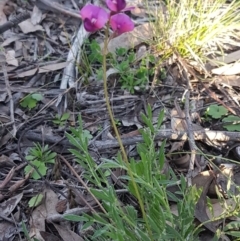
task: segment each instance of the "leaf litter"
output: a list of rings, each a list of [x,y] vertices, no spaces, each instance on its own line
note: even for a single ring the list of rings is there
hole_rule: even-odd
[[[76,163],[68,150],[73,147],[64,137],[65,132],[71,127],[77,126],[77,116],[81,113],[86,136],[89,140],[89,151],[98,165],[102,159],[115,157],[119,149],[109,122],[103,92],[102,80],[98,81],[95,70],[100,66],[94,63],[91,70],[81,69],[84,64],[83,47],[87,39],[96,39],[101,48],[103,41],[102,33],[90,35],[83,29],[78,11],[85,5],[80,1],[26,1],[22,0],[12,1],[0,0],[0,30],[23,12],[30,12],[30,17],[4,30],[0,42],[1,47],[0,70],[0,108],[1,112],[0,171],[1,175],[0,204],[0,240],[15,240],[24,239],[22,221],[26,224],[30,236],[42,240],[84,240],[84,235],[91,235],[91,227],[88,234],[82,233],[69,221],[66,226],[62,223],[66,214],[80,215],[96,208],[96,202],[64,163],[57,157],[54,165],[50,165],[45,177],[40,180],[35,180],[29,175],[24,175],[24,169],[27,164],[25,158],[33,143],[48,144],[51,150],[66,157],[79,175],[84,169]],[[223,218],[213,222],[207,222],[213,217],[219,217],[224,210],[216,199],[218,192],[222,193],[229,205],[237,205],[232,198],[227,197],[229,186],[229,179],[239,185],[239,133],[226,131],[226,119],[233,130],[238,130],[230,115],[232,110],[239,117],[239,67],[237,62],[240,50],[233,47],[223,59],[226,65],[222,68],[209,63],[211,74],[202,82],[195,79],[204,77],[198,67],[187,66],[175,56],[155,69],[154,75],[148,79],[148,86],[143,89],[135,89],[134,93],[121,89],[119,82],[119,69],[108,66],[109,91],[114,114],[121,136],[130,156],[137,156],[136,144],[143,141],[139,130],[145,126],[140,113],[147,113],[147,106],[151,105],[153,116],[151,121],[155,122],[161,110],[165,110],[164,124],[156,137],[156,148],[163,139],[167,138],[165,165],[162,171],[166,174],[171,169],[177,174],[190,175],[190,182],[203,189],[195,211],[195,218],[203,224],[206,230],[214,232],[223,222]],[[135,49],[137,58],[130,69],[140,68],[140,62],[151,50],[147,42],[154,37],[148,18],[152,8],[144,9],[142,2],[139,0],[132,14],[137,25],[133,32],[127,33],[111,40],[108,47],[109,53],[115,55],[115,50],[121,47],[128,50]],[[125,174],[123,170],[117,169],[110,174],[110,180],[118,193],[124,193],[125,201],[137,205],[136,200],[124,191],[125,183],[118,178]],[[189,113],[192,119],[191,128],[195,144],[204,154],[215,157],[210,161],[203,155],[192,156],[195,146],[191,147],[188,141],[189,124],[186,120]],[[38,195],[42,195],[42,200],[28,207],[28,202]],[[186,94],[187,82],[191,84],[189,98]],[[208,197],[212,203],[212,212],[207,208]],[[168,188],[172,192],[178,192],[178,186]],[[226,158],[232,159],[236,162],[230,166]],[[25,103],[27,96],[32,96],[35,101],[31,100]],[[231,184],[232,192],[238,193],[237,189]],[[182,74],[182,67],[186,68],[187,75]],[[186,107],[186,101],[195,105],[190,107]],[[17,132],[15,139],[13,124],[15,124]],[[223,104],[231,103],[228,110]],[[101,1],[95,1],[96,5],[102,5]],[[226,217],[237,221],[238,217]],[[190,168],[193,157],[195,164]],[[172,213],[176,205],[172,204]],[[65,113],[69,113],[65,119]],[[11,99],[9,93],[13,94]]]

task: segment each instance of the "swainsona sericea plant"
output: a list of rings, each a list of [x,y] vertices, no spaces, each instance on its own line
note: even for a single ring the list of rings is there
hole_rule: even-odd
[[[104,9],[98,6],[93,5],[89,4],[82,8],[80,12],[81,18],[83,19],[84,27],[88,32],[94,32],[104,27],[105,24],[109,23],[115,35],[119,35],[126,32],[132,31],[134,28],[134,24],[129,16],[122,12],[133,9],[131,8],[133,7],[126,8],[126,1],[124,0],[106,0],[106,4],[110,12],[108,12]]]

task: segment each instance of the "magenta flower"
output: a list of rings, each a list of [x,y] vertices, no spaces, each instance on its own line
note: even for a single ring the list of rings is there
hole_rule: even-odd
[[[82,8],[82,9],[80,12],[80,14],[84,22],[84,26],[87,32],[94,32],[100,29],[108,22],[109,18],[109,13],[106,12],[103,8],[90,4]]]
[[[119,35],[123,33],[132,31],[134,28],[134,24],[131,19],[130,17],[123,13],[119,13],[112,16],[111,15],[110,21],[110,25],[114,32],[118,34],[116,35]]]
[[[114,36],[122,34],[122,33],[132,31],[134,28],[134,24],[131,19],[127,15],[123,13],[118,13],[121,11],[126,11],[132,9],[132,7],[128,8],[124,8],[126,7],[126,1],[124,0],[106,0],[106,3],[108,7],[111,11],[112,12],[108,13],[102,8],[91,4],[89,4],[82,8],[83,9],[79,12],[83,20],[85,30],[89,32],[94,32],[104,27],[104,26],[109,20],[110,24],[110,25],[114,32]]]
[[[114,12],[119,12],[123,10],[126,6],[126,1],[124,0],[106,0],[106,3],[109,9]]]

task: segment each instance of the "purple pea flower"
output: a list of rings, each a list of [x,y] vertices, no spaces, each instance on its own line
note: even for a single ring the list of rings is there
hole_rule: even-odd
[[[126,1],[124,0],[106,0],[106,3],[109,9],[113,12],[119,12],[123,10],[126,6]]]
[[[112,16],[111,15],[110,21],[110,25],[114,32],[118,35],[122,34],[123,33],[132,31],[134,28],[134,24],[130,18],[130,17],[123,13],[119,13]]]
[[[108,7],[111,11],[114,15],[114,13],[128,11],[134,9],[134,7],[130,7],[126,8],[126,0],[106,0],[106,3]]]
[[[85,30],[89,32],[94,32],[104,27],[105,24],[109,21],[110,25],[114,32],[114,36],[122,34],[122,33],[132,31],[134,28],[134,24],[130,18],[126,14],[122,13],[117,13],[117,12],[130,10],[132,7],[128,8],[124,8],[126,7],[126,1],[124,0],[106,0],[107,6],[111,11],[112,12],[108,13],[102,8],[91,4],[89,4],[82,8],[83,9],[79,12],[83,20]]]
[[[106,12],[103,8],[90,4],[82,8],[82,9],[80,12],[80,14],[84,22],[84,28],[89,32],[94,32],[100,29],[108,22],[109,18],[109,13]]]

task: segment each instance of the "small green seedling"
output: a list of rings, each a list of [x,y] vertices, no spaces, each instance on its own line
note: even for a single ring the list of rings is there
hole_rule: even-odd
[[[121,126],[121,123],[119,119],[116,119],[114,120],[116,125],[119,126]]]
[[[228,113],[228,111],[225,107],[217,105],[211,105],[207,108],[206,112],[206,116],[207,115],[215,119],[219,119]]]
[[[149,68],[148,64],[155,64],[155,60],[154,56],[150,55],[145,57],[140,60],[137,60],[137,57],[134,51],[129,51],[124,48],[117,48],[114,54],[108,53],[107,58],[107,63],[111,66],[118,71],[118,80],[120,84],[122,89],[127,89],[130,93],[134,93],[136,90],[145,89],[149,81],[149,77],[153,75],[154,71],[154,68]],[[103,73],[102,68],[99,68],[99,65],[101,65],[103,60],[100,46],[95,40],[90,42],[88,41],[85,46],[87,46],[89,50],[89,54],[85,54],[83,59],[85,68],[88,74],[90,73],[96,75],[98,80],[103,80]]]
[[[228,116],[224,118],[223,118],[222,122],[227,123],[222,126],[229,131],[240,131],[240,117],[232,115],[230,115]]]
[[[32,197],[29,201],[28,203],[29,207],[36,207],[41,204],[41,203],[43,199],[43,194],[37,194],[37,195]]]
[[[57,114],[57,116],[56,114],[54,121],[53,119],[53,123],[59,125],[61,127],[65,125],[70,116],[70,115],[69,113],[65,113],[61,116]]]
[[[22,224],[22,230],[27,241],[39,241],[39,240],[35,238],[31,238],[29,234],[26,226],[23,220],[21,224]]]
[[[20,104],[22,107],[29,108],[30,110],[35,107],[36,107],[37,103],[38,102],[42,100],[43,98],[43,96],[42,95],[38,93],[33,93],[35,94],[30,94],[25,97],[21,102]]]
[[[39,173],[43,176],[45,176],[47,171],[47,166],[45,165],[49,163],[53,164],[55,163],[55,161],[56,153],[49,150],[48,149],[48,145],[42,147],[40,144],[35,144],[35,147],[31,148],[29,152],[29,155],[26,156],[26,159],[38,169]],[[38,174],[36,170],[33,170],[33,167],[29,165],[27,165],[24,170],[26,175],[27,174],[31,172],[32,172],[32,178],[36,180],[40,179],[41,178],[39,174]]]
[[[91,140],[93,137],[90,132],[89,130],[83,130],[82,134],[87,140]]]
[[[144,89],[147,85],[149,81],[149,77],[153,75],[154,71],[153,68],[148,67],[149,63],[155,63],[155,61],[154,57],[150,55],[145,57],[138,63],[136,55],[133,51],[132,51],[128,53],[126,49],[122,48],[120,48],[116,50],[116,52],[117,57],[115,62],[113,62],[113,67],[119,71],[119,75],[120,75],[119,81],[121,84],[122,88],[127,90],[131,93],[133,93],[138,89]],[[135,66],[137,62],[137,67],[135,67]]]
[[[71,130],[74,137],[77,138],[78,138],[89,141],[89,139],[90,141],[93,137],[90,132],[89,130],[83,129],[83,124],[82,120],[81,115],[78,116],[78,120],[79,126],[76,128],[74,128],[70,127],[70,131]]]

